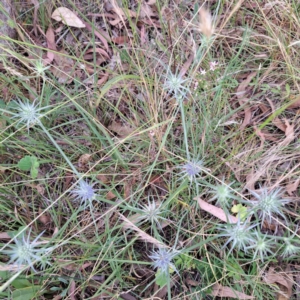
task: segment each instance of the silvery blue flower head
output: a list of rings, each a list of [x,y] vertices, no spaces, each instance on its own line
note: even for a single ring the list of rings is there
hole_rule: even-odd
[[[154,200],[150,201],[149,196],[148,199],[148,205],[140,205],[141,207],[138,211],[139,215],[138,220],[141,220],[143,224],[145,222],[149,222],[153,225],[155,222],[157,226],[157,227],[161,229],[161,226],[160,219],[164,219],[161,216],[162,212],[163,213],[162,209],[161,204],[158,204],[158,206]]]
[[[285,216],[282,210],[284,205],[290,202],[288,199],[284,199],[281,197],[282,191],[281,187],[272,191],[268,191],[266,188],[262,188],[260,194],[254,191],[250,191],[252,195],[256,198],[256,201],[252,201],[252,206],[254,210],[258,212],[258,215],[261,219],[261,225],[262,227],[265,220],[271,223],[273,214],[275,215],[279,215],[285,219]]]
[[[191,161],[187,161],[184,165],[180,166],[181,171],[180,174],[182,174],[182,178],[186,177],[192,182],[196,181],[197,177],[197,176],[201,174],[203,170],[207,170],[203,165],[203,160],[189,160]]]
[[[253,234],[254,240],[254,244],[246,248],[249,249],[253,249],[255,250],[253,256],[254,260],[258,255],[262,262],[266,257],[270,257],[268,253],[273,254],[272,248],[274,245],[274,238],[270,238],[266,235],[263,234],[259,231],[254,231]]]
[[[33,271],[37,271],[34,268],[34,263],[38,263],[43,270],[47,264],[51,265],[48,259],[48,257],[51,253],[53,251],[53,247],[44,248],[38,240],[42,236],[43,232],[39,235],[32,241],[30,241],[30,233],[26,236],[24,232],[17,237],[13,238],[14,244],[9,244],[10,249],[5,250],[1,251],[5,254],[10,256],[9,264],[12,263],[16,264],[19,270],[23,266],[29,266]]]
[[[282,255],[284,258],[288,258],[297,254],[300,252],[300,241],[297,234],[298,230],[298,226],[297,228],[294,233],[295,234],[290,235],[290,231],[288,237],[284,237],[283,240],[283,248]]]
[[[229,183],[231,184],[225,184],[223,181],[221,184],[213,185],[209,185],[209,186],[212,190],[209,191],[210,194],[213,194],[213,197],[208,201],[211,202],[217,199],[216,204],[222,207],[223,208],[227,208],[232,205],[232,200],[237,199],[235,200],[239,199],[232,193],[232,189],[230,187],[234,182]]]
[[[28,100],[25,102],[20,101],[16,102],[15,100],[16,105],[15,109],[17,110],[17,113],[13,113],[13,117],[11,118],[15,118],[18,119],[17,124],[21,123],[25,123],[27,127],[28,131],[31,126],[40,123],[40,118],[44,116],[44,114],[40,114],[41,110],[46,109],[46,107],[40,108],[38,108],[38,104],[35,104],[35,100],[32,104]]]
[[[170,269],[175,270],[178,274],[178,272],[175,266],[172,262],[173,259],[178,253],[179,252],[172,249],[168,250],[164,248],[160,248],[156,251],[153,251],[151,255],[149,255],[149,258],[151,258],[153,262],[153,267],[159,269],[162,273],[167,274],[169,274]]]
[[[246,252],[250,245],[254,245],[255,243],[255,239],[251,230],[253,228],[257,226],[257,224],[252,225],[250,226],[245,222],[241,222],[240,218],[239,218],[237,223],[233,224],[225,224],[218,227],[219,232],[218,237],[225,237],[228,239],[227,240],[223,247],[224,248],[230,243],[231,243],[231,247],[229,251],[229,253],[235,248],[237,248],[237,250],[241,250],[245,252]]]
[[[186,86],[186,81],[187,83],[188,79],[183,79],[181,75],[176,72],[174,75],[170,69],[168,69],[167,74],[165,77],[165,81],[163,85],[163,89],[167,91],[169,94],[173,93],[176,100],[179,101],[183,100],[186,96],[189,90]]]
[[[82,206],[86,207],[87,205],[91,205],[93,200],[95,200],[96,192],[96,191],[93,186],[94,184],[91,185],[82,179],[81,179],[78,184],[77,186],[72,192],[75,201],[79,201]]]

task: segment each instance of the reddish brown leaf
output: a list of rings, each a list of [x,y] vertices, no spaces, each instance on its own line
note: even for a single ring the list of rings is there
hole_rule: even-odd
[[[85,25],[87,30],[94,33],[95,36],[98,37],[103,44],[107,52],[109,52],[109,48],[108,43],[110,40],[110,38],[109,37],[105,31],[99,28],[92,27],[89,23],[85,22],[83,22]]]
[[[252,116],[251,109],[248,105],[249,104],[244,104],[249,102],[249,99],[243,95],[247,94],[246,93],[246,89],[251,81],[256,75],[256,72],[253,72],[249,74],[246,79],[241,82],[237,89],[237,90],[236,94],[240,105],[243,106],[244,106],[244,119],[242,124],[240,127],[241,131],[242,130],[249,124],[250,124]]]
[[[227,297],[242,300],[248,300],[255,299],[255,297],[247,295],[241,292],[239,292],[229,287],[226,287],[216,283],[213,287],[212,295],[216,297]]]
[[[128,43],[129,39],[128,36],[120,36],[112,38],[112,40],[115,44],[119,45],[123,44]]]
[[[287,109],[298,108],[300,107],[300,96],[298,96],[300,95],[296,96],[291,99],[291,103],[288,105]]]
[[[294,125],[289,124],[288,120],[286,119],[284,119],[285,125],[286,127],[285,132],[286,138],[279,144],[282,146],[286,146],[290,144],[294,139],[295,138],[294,131]]]
[[[71,300],[76,300],[75,294],[76,290],[76,284],[74,280],[71,280],[69,285],[69,289],[68,294]]]
[[[233,223],[237,223],[238,222],[238,218],[229,214],[226,214],[223,209],[217,207],[213,205],[209,204],[203,200],[199,197],[197,197],[193,199],[196,200],[197,200],[200,207],[202,209],[216,217],[225,222]]]
[[[295,182],[288,184],[285,189],[286,189],[287,193],[291,196],[293,195],[293,191],[294,193],[297,189],[300,183],[300,178],[298,178]]]

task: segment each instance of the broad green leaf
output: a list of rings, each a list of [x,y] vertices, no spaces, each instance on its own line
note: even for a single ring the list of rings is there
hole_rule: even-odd
[[[31,177],[34,179],[37,178],[38,174],[38,169],[36,168],[31,168],[31,172],[29,173],[31,173]]]
[[[236,204],[238,205],[234,205],[231,210],[232,212],[237,214],[239,215],[241,220],[244,221],[246,219],[247,215],[247,207],[242,205],[243,204]]]
[[[25,278],[21,279],[23,278],[18,278],[16,279],[11,283],[13,287],[15,287],[17,289],[21,289],[25,288],[33,286],[32,285],[32,283],[26,279]]]
[[[36,295],[36,293],[42,289],[42,286],[32,286],[24,288],[15,290],[12,294],[12,299],[15,300],[33,300]]]
[[[157,285],[161,288],[165,286],[167,283],[169,279],[167,275],[164,273],[160,271],[162,270],[158,270],[155,275],[156,279],[155,281]]]
[[[31,168],[32,167],[32,163],[31,156],[26,156],[24,157],[19,161],[18,166],[20,170],[25,171],[29,171]]]

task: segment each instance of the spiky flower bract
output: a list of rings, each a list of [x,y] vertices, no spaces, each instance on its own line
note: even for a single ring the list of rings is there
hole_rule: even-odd
[[[190,89],[186,87],[186,81],[187,83],[188,79],[183,79],[181,75],[176,72],[174,75],[171,70],[167,70],[167,74],[165,77],[165,81],[163,85],[163,89],[167,91],[169,94],[173,93],[177,101],[179,101],[183,100],[186,96],[189,90]]]
[[[197,176],[201,174],[203,170],[207,170],[206,169],[203,165],[203,160],[199,160],[195,159],[196,160],[191,160],[185,163],[184,165],[180,166],[181,170],[183,170],[179,173],[182,174],[182,178],[184,178],[186,177],[192,182],[196,181],[197,177]]]
[[[17,265],[18,269],[25,265],[31,267],[32,270],[36,272],[34,268],[34,264],[37,263],[41,266],[41,269],[45,269],[46,265],[51,265],[48,259],[48,257],[53,250],[52,246],[47,248],[45,247],[41,247],[41,243],[38,242],[38,239],[42,236],[43,232],[36,237],[33,241],[30,241],[30,231],[27,236],[23,233],[17,237],[13,238],[14,244],[9,244],[10,249],[4,250],[2,252],[10,256],[9,264],[13,263]]]
[[[226,184],[222,182],[221,184],[213,185],[209,185],[209,186],[212,190],[209,191],[209,193],[215,195],[208,201],[211,202],[217,199],[216,204],[222,207],[223,208],[227,208],[231,206],[232,202],[233,199],[237,199],[237,197],[233,194],[231,188],[230,190],[230,186],[235,182],[229,183],[231,184]]]
[[[148,205],[141,205],[141,209],[137,210],[140,215],[138,218],[138,220],[142,220],[142,223],[146,222],[150,222],[153,226],[155,222],[156,226],[161,229],[161,224],[159,220],[160,219],[162,219],[161,215],[163,211],[160,203],[158,206],[154,200],[150,201],[149,197],[148,196]]]
[[[250,191],[255,198],[256,198],[256,201],[252,201],[252,204],[254,211],[257,211],[259,216],[261,220],[261,226],[263,225],[264,221],[269,221],[267,222],[271,223],[273,214],[274,215],[279,215],[285,219],[285,216],[282,210],[283,206],[288,203],[290,202],[288,201],[290,200],[281,198],[282,190],[281,188],[276,189],[272,191],[269,191],[265,188],[263,188],[260,194],[254,191]]]
[[[81,179],[78,184],[77,186],[72,192],[75,201],[79,201],[81,206],[82,205],[84,208],[88,205],[91,205],[93,200],[95,200],[96,192],[96,191],[93,186],[94,184],[91,185],[82,179]]]
[[[294,233],[295,234],[283,238],[283,248],[282,255],[285,259],[286,258],[290,257],[300,252],[300,246],[299,237],[295,238],[298,231],[297,228]]]
[[[237,248],[237,250],[241,250],[245,252],[247,252],[249,245],[254,245],[255,241],[252,230],[251,229],[258,225],[253,225],[249,226],[246,222],[242,223],[240,219],[241,218],[239,218],[237,223],[233,224],[225,224],[221,226],[217,227],[220,232],[218,235],[219,237],[223,237],[227,238],[227,240],[223,247],[224,248],[230,243],[231,243],[231,247],[229,251],[229,254],[235,248]]]
[[[265,258],[269,256],[268,253],[273,254],[274,254],[271,249],[274,245],[274,239],[270,238],[268,238],[268,236],[263,234],[259,231],[254,231],[253,236],[255,241],[253,245],[249,246],[247,249],[254,249],[254,253],[253,256],[254,260],[259,254],[259,259],[260,257],[261,261],[264,261],[264,257]]]
[[[15,100],[16,106],[15,108],[18,112],[13,114],[13,118],[14,118],[18,119],[17,124],[21,123],[25,123],[27,127],[28,131],[31,126],[32,126],[38,123],[40,123],[40,118],[44,116],[44,115],[39,112],[44,109],[46,108],[38,108],[38,104],[35,104],[35,102],[31,103],[27,100],[27,102],[18,101],[17,103]]]
[[[159,269],[162,273],[167,274],[169,274],[170,268],[175,271],[178,272],[175,266],[172,262],[173,258],[178,254],[178,251],[173,250],[175,249],[170,249],[168,250],[164,248],[160,248],[156,251],[153,251],[151,255],[149,255],[149,258],[151,258],[153,262],[153,267]]]

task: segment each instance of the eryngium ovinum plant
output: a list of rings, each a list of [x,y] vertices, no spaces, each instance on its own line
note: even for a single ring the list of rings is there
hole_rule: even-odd
[[[7,264],[14,264],[18,271],[23,268],[30,267],[35,273],[36,271],[33,265],[37,264],[41,269],[45,269],[47,265],[51,265],[49,258],[50,255],[54,249],[54,247],[46,247],[44,243],[39,240],[44,232],[40,233],[34,240],[31,240],[31,230],[27,233],[24,231],[13,238],[13,242],[8,245],[3,247],[5,249],[0,251],[11,258]]]
[[[300,245],[297,233],[297,229],[292,230],[287,225],[288,231],[287,236],[283,237],[274,236],[266,233],[262,230],[265,222],[272,223],[273,219],[277,220],[278,216],[286,222],[286,218],[283,210],[285,205],[290,201],[282,196],[282,189],[277,189],[269,191],[267,188],[261,188],[260,191],[251,191],[251,194],[256,198],[250,201],[251,208],[247,211],[247,216],[242,217],[238,216],[238,221],[235,223],[223,224],[217,227],[218,232],[217,236],[225,239],[222,249],[229,249],[228,255],[234,250],[241,251],[247,255],[252,256],[253,259],[259,259],[263,262],[268,257],[275,254],[287,259],[300,250]],[[231,202],[230,191],[226,189],[232,184],[225,186],[219,185],[211,191],[215,196],[210,200],[216,200],[217,203],[224,207],[229,207]],[[228,202],[224,202],[226,198]],[[249,204],[249,201],[245,203]]]

